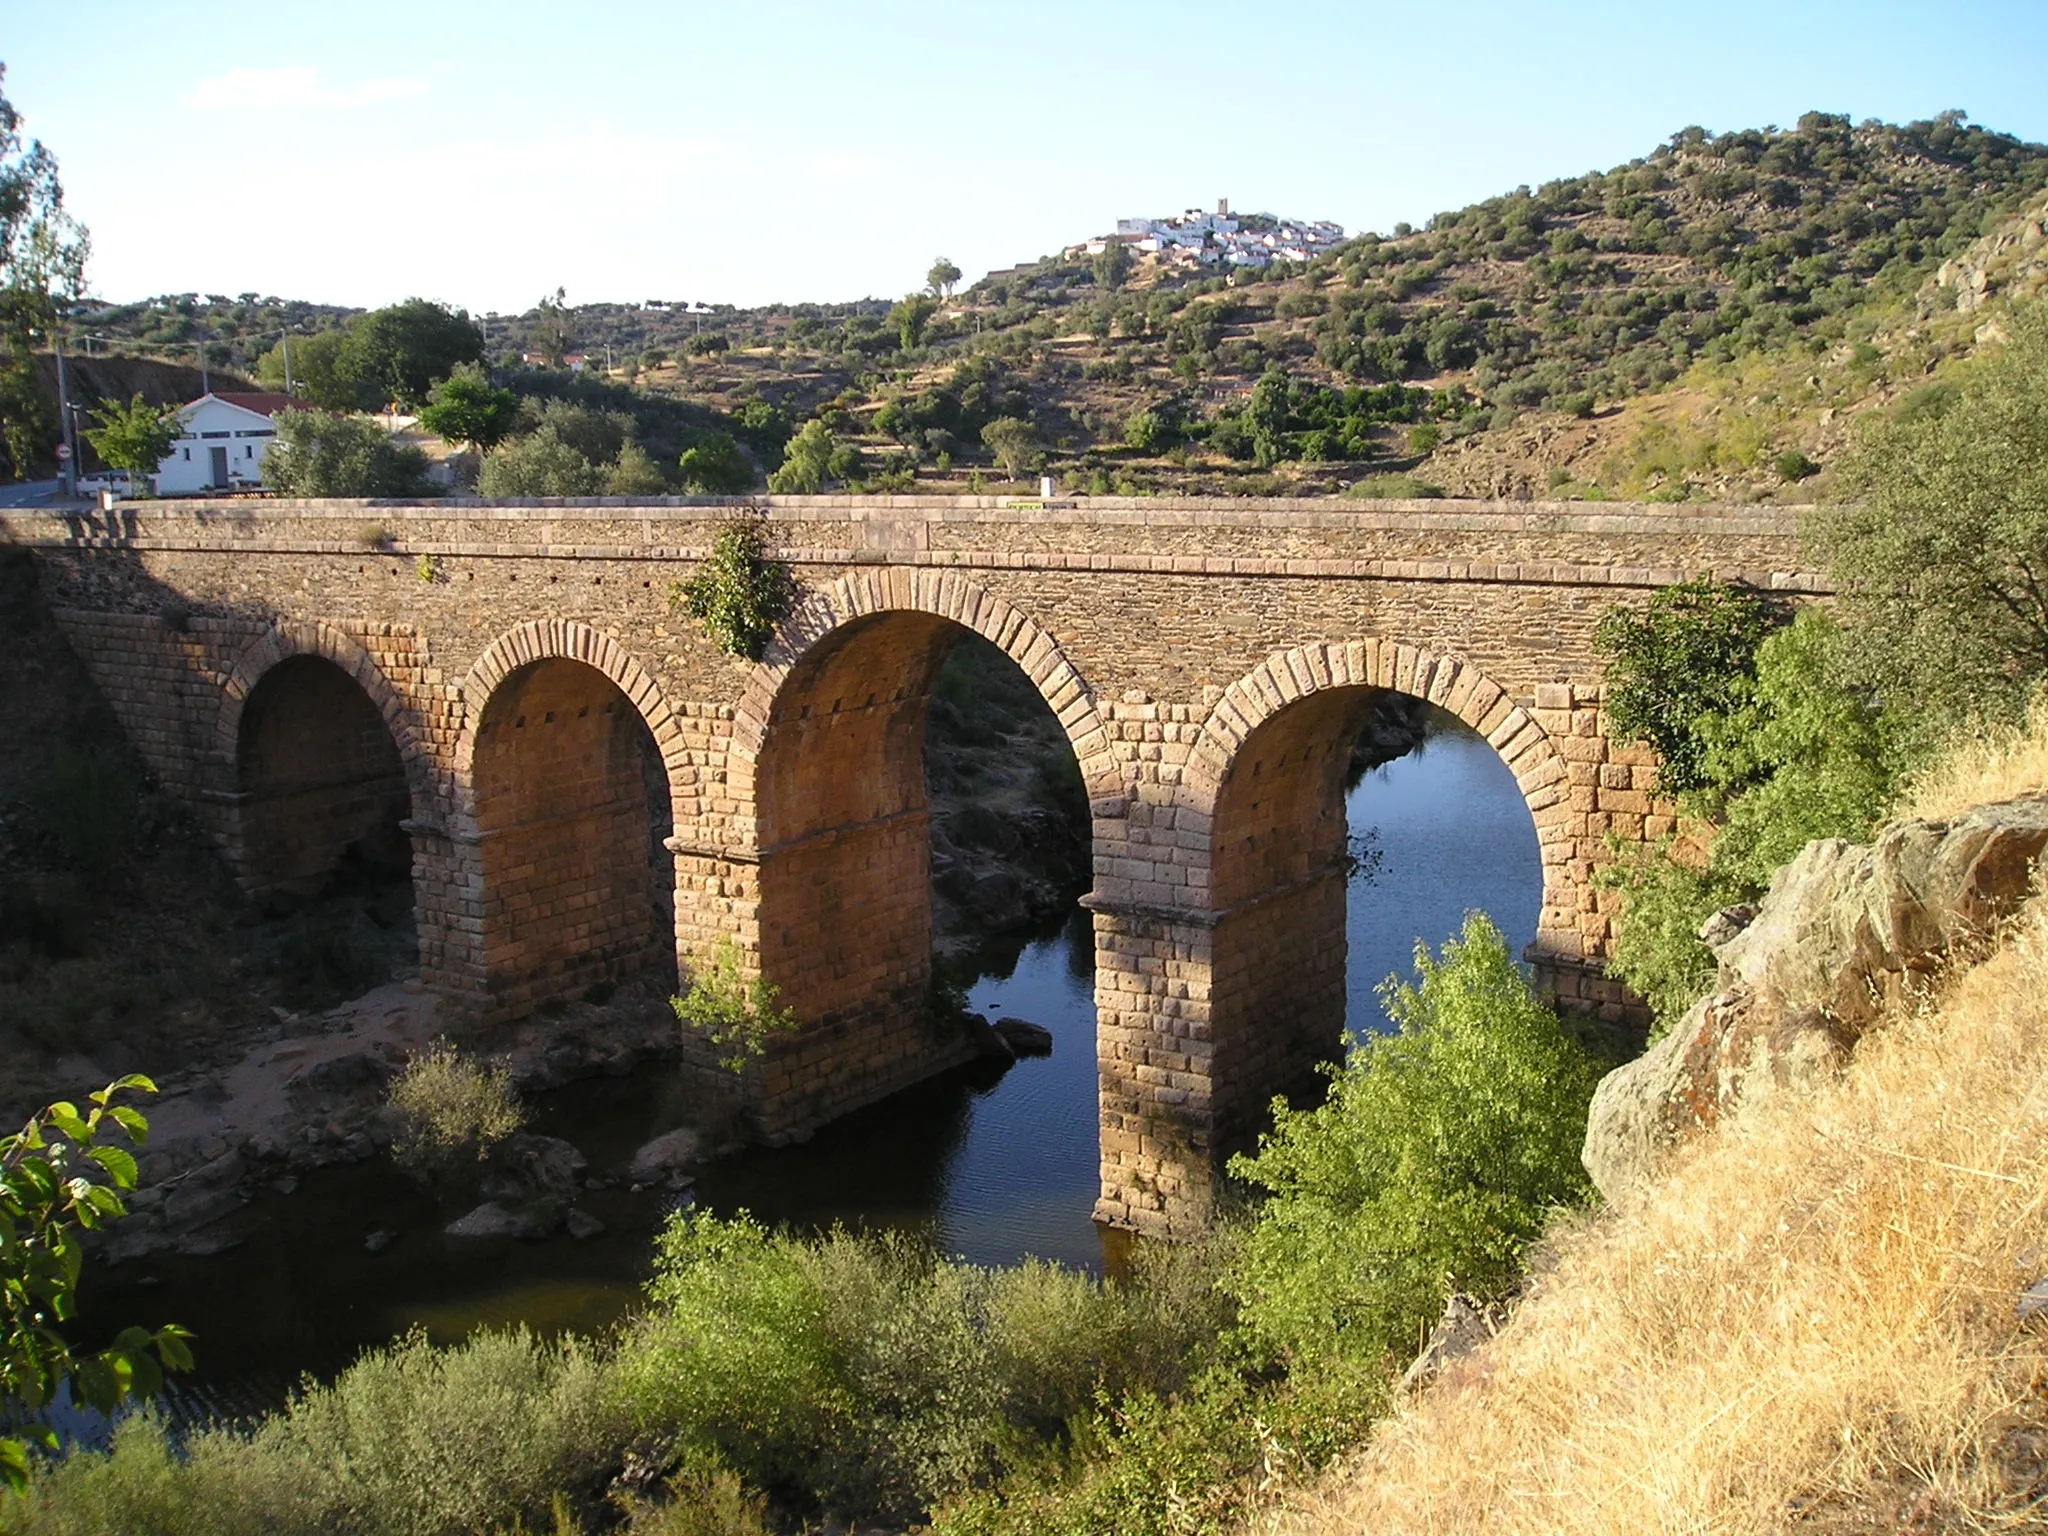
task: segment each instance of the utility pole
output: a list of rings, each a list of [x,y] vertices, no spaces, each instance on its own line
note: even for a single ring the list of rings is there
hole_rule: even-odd
[[[293,392],[293,383],[289,353],[289,334],[285,333],[281,338],[281,345],[286,395],[290,396]]]
[[[61,493],[67,497],[75,494],[77,471],[75,422],[68,394],[68,379],[60,336],[53,330],[52,336],[56,365],[59,397],[60,427],[64,448],[59,479]]]
[[[211,392],[203,338],[195,342],[199,370],[201,374],[202,390],[202,396]]]

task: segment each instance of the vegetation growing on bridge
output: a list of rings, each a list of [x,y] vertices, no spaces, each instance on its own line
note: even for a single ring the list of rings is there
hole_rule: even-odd
[[[716,535],[710,552],[687,580],[671,584],[670,602],[704,625],[706,635],[725,652],[756,661],[778,624],[793,608],[797,585],[787,566],[767,556],[763,526],[759,516],[741,516],[728,521]]]

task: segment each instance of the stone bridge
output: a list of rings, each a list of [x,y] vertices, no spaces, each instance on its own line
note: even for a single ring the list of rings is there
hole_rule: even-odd
[[[961,1060],[966,1045],[928,1023],[931,900],[922,738],[931,682],[950,644],[970,630],[998,645],[1035,684],[1072,743],[1092,805],[1103,1222],[1153,1232],[1178,1230],[1206,1212],[1218,1157],[1253,1133],[1272,1094],[1339,1049],[1345,1001],[1343,773],[1364,716],[1387,690],[1435,702],[1481,732],[1516,776],[1540,840],[1545,892],[1531,959],[1541,985],[1564,1004],[1620,1015],[1628,1001],[1601,974],[1611,899],[1588,884],[1607,837],[1652,838],[1672,825],[1651,794],[1651,757],[1606,743],[1592,627],[1603,610],[1704,571],[1793,594],[1822,588],[1799,570],[1793,516],[1775,509],[1531,503],[1123,500],[1023,501],[984,498],[771,498],[762,507],[771,549],[801,582],[801,602],[758,664],[721,654],[677,608],[673,595],[737,505],[717,502],[160,502],[80,516],[0,511],[0,539],[35,548],[48,602],[162,784],[196,805],[251,891],[317,887],[348,857],[411,858],[423,979],[500,1020],[648,967],[690,966],[729,936],[801,1020],[742,1080],[764,1134],[815,1125]]]

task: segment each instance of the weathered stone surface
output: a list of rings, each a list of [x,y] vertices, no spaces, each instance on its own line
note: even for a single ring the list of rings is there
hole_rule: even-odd
[[[645,1144],[636,1151],[629,1168],[629,1178],[638,1183],[654,1182],[688,1170],[702,1157],[702,1136],[696,1129],[686,1127],[670,1131]]]
[[[1019,1018],[1005,1017],[996,1020],[993,1027],[1017,1058],[1044,1057],[1053,1054],[1054,1040],[1051,1031],[1042,1026]]]
[[[450,1236],[478,1239],[537,1236],[530,1220],[520,1212],[496,1202],[485,1202],[448,1224],[444,1230]]]
[[[587,1161],[578,1149],[562,1139],[522,1132],[509,1137],[495,1149],[480,1188],[488,1200],[517,1205],[541,1201],[566,1201],[581,1189]]]
[[[1661,1042],[1602,1081],[1593,1100],[1582,1160],[1606,1199],[1617,1202],[1661,1171],[1676,1148],[1719,1123],[1745,1101],[1770,1091],[1804,1091],[1836,1075],[1885,1009],[1922,992],[1944,963],[1978,952],[2033,887],[2048,840],[2048,797],[1978,807],[1949,822],[1906,821],[1888,828],[1870,846],[1831,840],[1812,843],[1779,872],[1763,904],[1740,930],[1714,919],[1719,969],[1715,993],[1695,1005]]]
[[[1400,1390],[1411,1393],[1440,1375],[1450,1366],[1469,1355],[1497,1334],[1504,1314],[1504,1307],[1490,1307],[1461,1292],[1448,1297],[1444,1313],[1432,1330],[1421,1351],[1401,1378]]]

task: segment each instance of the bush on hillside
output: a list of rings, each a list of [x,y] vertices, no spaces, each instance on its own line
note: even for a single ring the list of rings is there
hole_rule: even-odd
[[[1594,877],[1596,885],[1625,892],[1609,968],[1652,1007],[1660,1036],[1711,986],[1716,964],[1697,931],[1717,909],[1761,897],[1776,869],[1816,838],[1869,836],[1907,762],[1897,726],[1866,691],[1843,680],[1843,632],[1824,610],[1807,609],[1756,647],[1752,675],[1730,678],[1720,708],[1701,711],[1684,722],[1695,765],[1681,808],[1715,825],[1706,859],[1681,859],[1671,841],[1628,850]],[[1693,647],[1679,642],[1672,653],[1683,654]]]
[[[1816,517],[1814,526],[1837,586],[1857,671],[1922,741],[1931,741],[1972,716],[2013,724],[2022,717],[2031,690],[2048,672],[2048,366],[2048,307],[2038,305],[2012,317],[2010,342],[1987,355],[1939,408],[1912,411],[1872,424],[1854,441],[1841,473],[1857,504]]]

